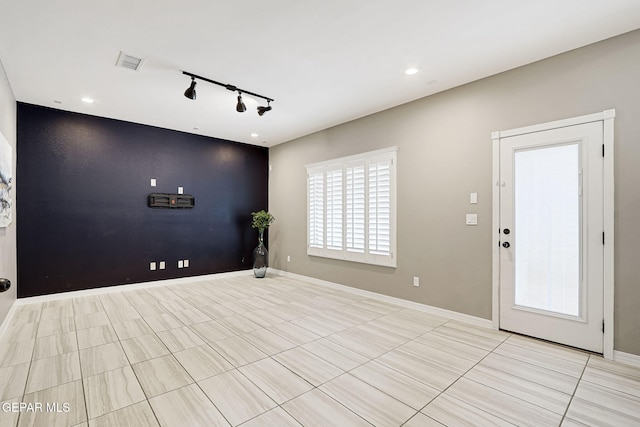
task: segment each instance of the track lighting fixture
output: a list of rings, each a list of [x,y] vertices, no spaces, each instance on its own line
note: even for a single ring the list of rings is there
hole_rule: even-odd
[[[261,117],[266,112],[271,110],[270,102],[275,100],[274,99],[233,86],[235,85],[221,83],[213,80],[184,71],[183,74],[191,77],[191,86],[184,92],[185,97],[194,100],[196,99],[196,79],[198,79],[221,86],[227,89],[238,93],[237,99],[236,110],[238,112],[246,112],[246,107],[242,99],[242,95],[245,94],[264,99],[267,101],[267,106],[261,106],[257,107],[258,113]]]
[[[263,116],[264,113],[269,111],[273,108],[269,105],[270,101],[268,100],[267,99],[267,104],[269,104],[265,107],[266,106],[258,106],[257,109],[259,116]]]
[[[246,107],[242,100],[241,92],[238,92],[237,103],[236,107],[236,111],[241,113],[246,111]]]
[[[195,90],[196,84],[195,77],[192,76],[192,80],[189,88],[185,91],[184,96],[190,99],[195,100],[196,98],[196,88]]]

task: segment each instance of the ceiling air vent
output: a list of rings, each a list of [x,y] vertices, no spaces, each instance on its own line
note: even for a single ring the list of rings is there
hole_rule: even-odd
[[[116,65],[118,66],[136,71],[138,71],[142,65],[143,61],[142,59],[127,54],[123,52],[120,52]]]

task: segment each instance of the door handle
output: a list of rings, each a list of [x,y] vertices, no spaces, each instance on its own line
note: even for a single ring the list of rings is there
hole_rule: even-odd
[[[510,243],[508,242],[503,242],[502,245],[504,248],[508,248],[510,247]]]

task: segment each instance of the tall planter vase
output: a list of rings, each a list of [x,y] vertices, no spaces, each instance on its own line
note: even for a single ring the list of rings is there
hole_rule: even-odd
[[[265,278],[268,266],[268,252],[263,242],[263,234],[264,230],[259,230],[259,242],[258,246],[254,249],[253,254],[253,268],[254,274],[256,278]]]

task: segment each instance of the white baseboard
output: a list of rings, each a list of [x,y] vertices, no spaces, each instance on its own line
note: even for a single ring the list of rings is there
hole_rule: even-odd
[[[335,289],[398,305],[404,307],[443,317],[473,325],[489,329],[493,329],[492,321],[490,320],[477,317],[428,305],[386,295],[370,291],[360,289],[323,280],[271,268],[271,272],[284,277],[292,278],[310,283]]]
[[[205,275],[130,284],[126,284],[78,291],[73,291],[41,296],[22,298],[17,299],[12,305],[7,315],[0,326],[0,339],[1,339],[9,325],[14,314],[19,306],[27,304],[104,294],[163,286],[185,284],[229,277],[253,276],[253,270],[242,270],[231,272]],[[458,321],[484,328],[493,329],[492,321],[490,320],[403,299],[306,276],[271,268],[270,273],[303,281],[313,284],[347,292],[390,303]],[[640,355],[636,355],[614,350],[612,359],[617,362],[640,368]]]
[[[74,291],[38,296],[22,298],[18,298],[17,302],[13,305],[21,305],[73,298],[83,297],[118,292],[157,287],[162,286],[175,285],[198,282],[213,279],[218,279],[228,277],[234,277],[253,274],[253,269],[245,270],[188,277],[147,282],[128,284],[116,285],[91,289]]]
[[[14,313],[18,305],[16,300],[15,299],[3,321],[0,325],[0,340],[1,340],[8,327],[10,323]]]
[[[640,369],[640,355],[636,355],[619,351],[614,350],[613,355],[613,360],[617,362],[629,365]]]
[[[161,286],[185,284],[229,277],[236,277],[253,274],[253,269],[238,271],[180,278],[130,284],[116,285],[84,290],[64,292],[53,294],[22,298],[18,298],[13,304],[4,320],[0,326],[0,340],[7,329],[16,310],[19,306],[23,305],[74,298],[105,294],[124,291],[129,291],[139,289],[152,288]]]

